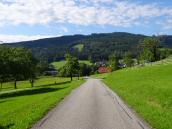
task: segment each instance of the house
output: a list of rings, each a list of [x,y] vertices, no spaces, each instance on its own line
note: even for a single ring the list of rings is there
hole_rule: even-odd
[[[102,66],[98,68],[98,72],[101,73],[107,73],[112,71],[113,70],[109,67]]]

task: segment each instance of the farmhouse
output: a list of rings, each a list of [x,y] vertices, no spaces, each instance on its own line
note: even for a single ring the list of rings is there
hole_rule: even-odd
[[[109,67],[101,66],[103,67],[99,67],[98,72],[101,73],[107,73],[112,71],[113,70]]]

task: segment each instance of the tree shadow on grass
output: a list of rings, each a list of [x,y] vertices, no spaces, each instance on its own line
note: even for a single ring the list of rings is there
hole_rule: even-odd
[[[8,129],[13,126],[14,126],[14,124],[10,124],[6,126],[4,126],[0,125],[0,129]]]
[[[52,86],[56,86],[66,84],[72,82],[70,81],[64,81],[66,82],[61,82],[57,83],[55,82],[51,84],[48,84],[36,86],[34,87],[43,87]]]
[[[0,91],[3,89],[12,89],[12,87],[6,87],[4,85]]]
[[[58,90],[61,90],[66,88],[68,87],[60,87],[58,88],[45,88],[33,89],[18,91],[9,93],[5,93],[0,95],[0,99],[13,97],[20,96],[33,95],[37,94],[41,94],[50,92],[54,92]]]
[[[36,85],[35,87],[42,87],[51,86],[55,86],[69,83],[72,81],[59,82],[57,84],[56,80],[54,83],[42,85],[37,85],[39,86]],[[0,92],[2,89],[13,89],[13,86],[9,87],[5,87],[5,85],[1,90],[0,88]]]
[[[4,101],[0,101],[0,104],[6,102],[8,100],[2,100]],[[0,127],[0,129],[1,129],[1,128]]]

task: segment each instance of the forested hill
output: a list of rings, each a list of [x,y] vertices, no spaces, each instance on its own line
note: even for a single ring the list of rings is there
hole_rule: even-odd
[[[162,45],[166,47],[172,48],[172,35],[163,35],[165,36],[160,36],[160,40]]]
[[[127,33],[121,32],[116,32],[114,33],[103,33],[99,34],[83,35],[76,35],[66,36],[51,38],[42,39],[38,40],[21,42],[8,44],[7,45],[14,47],[25,47],[31,49],[37,58],[42,59],[48,59],[49,62],[56,60],[60,60],[64,58],[64,53],[69,52],[78,57],[81,59],[88,59],[98,60],[107,59],[110,54],[114,52],[118,55],[121,56],[127,51],[131,51],[134,55],[137,55],[138,51],[138,44],[147,36],[136,34]],[[161,38],[163,45],[165,45],[169,47],[172,47],[171,40],[172,42],[172,36],[163,36]]]

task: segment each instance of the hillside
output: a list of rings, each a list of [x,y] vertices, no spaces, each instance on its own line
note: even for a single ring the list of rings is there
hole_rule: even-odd
[[[159,129],[171,129],[172,127],[171,121],[172,119],[172,87],[171,88],[172,82],[171,78],[172,68],[172,57],[170,57],[166,59],[160,62],[160,61],[148,66],[142,67],[136,68],[138,67],[122,69],[109,74],[101,74],[96,76],[103,78],[104,78],[104,82],[113,90],[120,96],[137,112],[154,128]]]
[[[72,36],[66,36],[51,38],[41,39],[39,40],[29,41],[14,43],[6,44],[12,47],[24,47],[32,50],[35,56],[40,59],[48,59],[49,62],[52,62],[54,59],[59,60],[63,59],[64,56],[65,55],[63,54],[70,50],[68,49],[72,46],[71,45],[80,40],[86,38],[86,36],[80,35],[76,35]]]
[[[47,59],[50,61],[48,62],[53,62],[55,60],[59,60],[63,59],[64,55],[66,52],[70,52],[74,55],[78,57],[83,60],[93,57],[92,58],[99,60],[100,59],[105,59],[109,56],[108,55],[115,51],[119,54],[121,54],[128,50],[132,50],[135,54],[136,53],[135,49],[136,49],[138,43],[145,37],[144,35],[140,35],[127,33],[120,32],[117,32],[113,33],[98,34],[84,35],[78,35],[66,36],[51,38],[43,39],[32,41],[20,42],[18,43],[6,44],[13,47],[25,47],[31,49],[35,55],[37,57],[41,59]],[[82,44],[82,48],[83,49],[76,49],[76,45],[77,47],[78,48],[78,44]]]
[[[95,60],[93,61],[107,59],[110,54],[115,52],[118,56],[122,56],[126,51],[130,51],[134,54],[132,55],[137,55],[139,51],[138,46],[140,43],[146,36],[137,34],[134,34],[122,32],[116,32],[114,33],[104,33],[100,34],[82,35],[76,35],[66,36],[51,38],[43,39],[32,41],[20,42],[18,43],[6,44],[13,47],[25,47],[31,49],[37,58],[47,60],[47,58],[49,62],[51,62],[60,60],[64,58],[65,53],[69,52],[76,56],[80,59],[85,60],[89,59]],[[161,36],[160,38],[162,45],[168,47],[172,47],[172,36]]]

